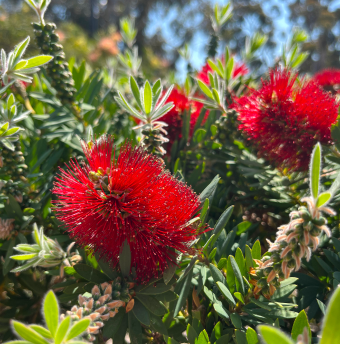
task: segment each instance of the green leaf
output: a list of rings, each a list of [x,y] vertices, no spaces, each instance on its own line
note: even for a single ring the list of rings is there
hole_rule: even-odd
[[[195,341],[198,336],[198,335],[193,326],[189,324],[187,326],[187,331],[186,329],[187,335],[187,339],[188,337],[189,344],[195,344]]]
[[[215,310],[218,315],[225,319],[229,319],[229,315],[227,310],[225,310],[225,309],[221,304],[215,303],[214,302],[213,306]]]
[[[207,85],[203,82],[201,80],[197,79],[198,84],[200,88],[205,95],[211,99],[214,99],[214,97],[211,91]]]
[[[252,248],[252,255],[253,259],[255,259],[260,260],[261,258],[261,246],[259,240],[257,240],[254,244]]]
[[[103,329],[103,333],[104,337],[111,338],[115,337],[121,325],[124,321],[123,321],[126,316],[127,319],[127,315],[124,307],[120,307],[117,314],[112,318],[106,321]],[[136,299],[135,302],[137,301]]]
[[[225,210],[220,217],[217,222],[213,231],[213,233],[215,236],[215,237],[212,241],[211,245],[213,245],[218,238],[224,228],[228,222],[232,214],[234,207],[235,206],[231,206]]]
[[[130,76],[130,80],[129,78],[130,83],[130,87],[134,97],[140,110],[144,109],[143,108],[140,97],[140,93],[138,85],[136,81],[133,77],[134,76]]]
[[[246,221],[239,223],[237,227],[238,229],[236,234],[239,235],[243,233],[248,230],[251,225],[251,223],[252,222]]]
[[[136,296],[136,300],[137,299],[152,313],[158,316],[162,316],[168,312],[167,308],[160,302],[156,299],[148,295],[143,295],[139,294],[137,295]]]
[[[108,282],[109,278],[105,275],[99,271],[85,264],[81,264],[77,263],[79,264],[74,265],[74,268],[77,273],[83,278],[88,281],[96,283],[101,283]]]
[[[69,328],[70,322],[70,316],[67,316],[67,317],[63,319],[58,328],[56,335],[54,339],[55,340],[55,344],[60,344],[64,339],[66,335]]]
[[[333,195],[329,192],[325,192],[323,193],[322,193],[318,196],[316,204],[316,207],[320,207],[326,205],[330,200],[332,196]]]
[[[248,245],[245,245],[245,252],[246,264],[246,268],[248,272],[250,268],[253,267],[253,264],[252,251]]]
[[[206,130],[202,128],[200,128],[196,130],[193,137],[195,142],[200,143],[204,138],[206,134]]]
[[[244,304],[245,304],[244,298],[243,297],[241,293],[239,292],[235,292],[234,295],[236,298]]]
[[[304,328],[307,328],[309,336],[309,341],[308,343],[310,344],[311,342],[312,335],[307,316],[304,310],[302,310],[298,315],[295,320],[293,326],[291,335],[293,340],[297,341],[298,336],[301,334],[303,334]]]
[[[129,312],[128,314],[128,318],[129,334],[131,344],[142,344],[142,327],[140,323],[136,318],[133,312]]]
[[[269,311],[273,310],[272,309],[269,305],[268,307],[268,304],[262,302],[253,298],[251,298],[250,301],[261,308],[265,309]]]
[[[255,330],[250,327],[249,326],[246,332],[246,336],[248,344],[258,344],[259,342],[257,334]],[[280,343],[275,343],[278,344]]]
[[[53,338],[50,332],[51,331],[49,331],[45,328],[39,325],[32,324],[34,325],[30,325],[30,329],[31,328],[35,331],[41,335],[46,338],[51,339]]]
[[[33,253],[31,254],[26,254],[10,256],[11,259],[20,261],[24,260],[28,260],[33,258],[37,256],[39,254],[37,253]]]
[[[190,262],[183,272],[179,279],[177,280],[177,284],[183,280],[193,268],[195,265],[197,259],[197,255],[193,256]]]
[[[127,241],[128,240],[125,240],[122,246],[119,258],[119,262],[121,273],[124,275],[122,276],[128,277],[130,273],[131,263],[131,254],[130,247]]]
[[[156,285],[152,284],[142,289],[138,292],[138,294],[153,295],[161,294],[166,292],[170,290],[172,287],[171,285],[167,285],[164,283],[157,283]]]
[[[46,324],[53,337],[55,337],[58,328],[59,322],[59,309],[57,300],[55,295],[53,291],[49,291],[46,296],[44,301],[43,308],[44,316]]]
[[[216,175],[209,185],[206,187],[200,195],[199,197],[201,201],[201,202],[205,202],[206,198],[207,199],[208,197],[210,205],[212,203],[212,199],[215,193],[220,177],[217,175]]]
[[[235,328],[240,329],[242,328],[242,324],[241,317],[240,318],[239,314],[235,313],[230,313],[230,318],[232,322],[235,327]]]
[[[191,286],[191,281],[193,274],[193,269],[191,269],[187,276],[185,280],[177,301],[173,316],[176,317],[182,307],[185,303],[189,294],[189,293]]]
[[[222,283],[220,282],[218,282],[216,283],[221,292],[231,306],[234,307],[236,306],[235,300],[234,299],[228,288]]]
[[[169,344],[181,344],[175,340],[175,339],[165,336],[166,343]]]
[[[177,268],[176,264],[174,264],[170,262],[168,262],[168,266],[165,270],[163,274],[163,278],[164,282],[166,285],[170,282],[173,277],[175,273]]]
[[[227,261],[229,261],[225,258],[221,258],[218,263],[217,268],[220,270],[226,269],[227,267]]]
[[[147,326],[150,326],[150,316],[149,312],[145,307],[139,300],[135,300],[134,306],[132,310],[132,311],[137,319],[143,324]]]
[[[276,328],[265,325],[261,325],[257,327],[259,331],[265,344],[274,344],[272,343],[279,344],[294,344],[283,332]]]
[[[68,341],[74,338],[79,336],[87,330],[87,329],[90,325],[90,319],[88,319],[84,318],[76,322],[72,327],[69,332],[67,336],[66,341]]]
[[[154,315],[155,314],[150,313],[150,320],[152,329],[156,332],[158,332],[164,335],[168,335],[167,327],[165,325],[162,321],[162,318],[159,317]]]
[[[291,284],[283,287],[279,287],[274,293],[271,299],[274,300],[282,298],[288,296],[296,289],[297,285],[293,284]]]
[[[317,304],[318,302],[319,307],[322,312],[323,316],[326,312],[326,307],[324,303],[317,299]]]
[[[17,45],[15,46],[13,54],[14,56],[14,62],[13,60],[14,65],[20,60],[23,55],[29,43],[30,39],[29,35],[28,37]]]
[[[237,263],[239,268],[242,275],[243,276],[245,276],[246,275],[245,260],[241,249],[238,247],[235,254],[235,259]]]
[[[323,321],[323,327],[319,344],[331,344],[340,343],[340,333],[339,328],[340,308],[339,306],[340,302],[340,288],[336,288],[330,300],[327,308],[325,317]]]
[[[312,153],[310,167],[310,187],[312,196],[315,200],[318,198],[319,190],[319,184],[321,165],[321,147],[320,143],[317,143],[314,148]]]
[[[13,328],[16,333],[23,339],[35,344],[48,344],[48,341],[47,341],[38,333],[32,329],[19,322],[13,320],[12,323]]]
[[[152,90],[149,81],[146,81],[144,87],[144,94],[143,98],[144,104],[144,110],[146,114],[149,114],[151,112],[152,108]]]
[[[231,292],[232,293],[234,292],[235,288],[235,276],[232,268],[230,256],[228,257],[227,268],[227,274],[226,278],[229,289]]]
[[[215,283],[220,282],[224,284],[225,283],[225,279],[223,275],[219,269],[217,267],[210,263],[209,268],[212,276],[215,282]]]
[[[240,291],[244,296],[245,292],[245,288],[243,280],[242,274],[234,257],[230,255],[230,259],[231,265],[237,281],[238,281],[240,287]]]
[[[37,67],[41,66],[47,63],[53,59],[53,56],[44,55],[40,55],[29,59],[27,60],[27,64],[21,69],[26,69],[30,68]]]
[[[221,336],[216,342],[215,344],[224,344],[229,343],[230,337],[230,335],[228,334]]]
[[[195,344],[208,344],[209,342],[209,337],[206,331],[207,330],[203,330],[200,334],[197,340],[195,340]]]
[[[118,273],[112,268],[104,257],[100,259],[99,256],[100,255],[96,253],[95,256],[97,262],[100,268],[104,273],[107,276],[112,280],[113,280],[118,277]]]

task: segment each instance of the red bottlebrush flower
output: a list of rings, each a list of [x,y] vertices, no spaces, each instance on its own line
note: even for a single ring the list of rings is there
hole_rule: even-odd
[[[291,170],[304,170],[308,169],[309,160],[313,147],[318,141],[324,144],[331,144],[331,125],[336,122],[339,105],[334,97],[322,90],[314,81],[304,82],[300,85],[296,84],[297,75],[285,70],[272,70],[268,81],[262,81],[262,87],[258,90],[253,90],[251,95],[240,98],[236,106],[241,123],[239,128],[245,132],[250,140],[257,144],[259,151],[259,155],[264,157],[280,166],[280,168],[287,168]]]
[[[200,72],[197,74],[197,78],[202,81],[209,86],[210,82],[208,74],[209,72],[213,73],[212,69],[208,63],[206,63],[202,68]],[[240,62],[235,62],[234,68],[232,73],[232,77],[235,78],[238,76],[242,76],[246,75],[249,71],[247,67],[244,63]],[[222,57],[222,60],[224,60],[224,57]]]
[[[331,91],[333,93],[339,93],[340,85],[340,70],[338,69],[325,69],[315,74],[313,78],[316,83],[318,84],[327,91]]]
[[[162,272],[168,265],[168,261],[175,261],[176,257],[174,250],[185,253],[189,250],[189,244],[196,238],[197,230],[194,226],[188,224],[200,207],[200,200],[190,187],[174,178],[169,172],[165,170],[163,161],[157,157],[149,154],[140,147],[133,148],[129,143],[122,146],[116,160],[113,139],[108,135],[99,140],[92,142],[88,145],[83,142],[83,149],[88,163],[80,164],[75,160],[71,161],[67,169],[62,170],[55,183],[53,193],[57,195],[59,200],[55,201],[57,218],[66,225],[70,235],[82,247],[88,246],[111,263],[113,268],[117,265],[121,248],[126,239],[129,244],[132,256],[132,266],[136,268],[137,278],[141,281],[146,281]]]
[[[160,120],[168,124],[168,127],[164,128],[169,132],[167,136],[169,140],[167,147],[168,153],[171,149],[172,143],[178,138],[182,137],[181,136],[183,121],[183,113],[186,111],[191,111],[190,124],[190,137],[193,133],[193,130],[203,106],[203,104],[196,101],[190,100],[181,90],[177,89],[173,89],[167,101],[168,102],[172,102],[176,105],[166,114]],[[203,123],[207,117],[210,111],[207,111],[204,118]]]

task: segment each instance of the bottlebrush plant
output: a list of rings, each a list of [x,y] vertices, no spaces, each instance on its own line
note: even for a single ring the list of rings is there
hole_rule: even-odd
[[[307,37],[303,31],[296,29],[269,70],[256,69],[259,56],[266,47],[267,37],[259,32],[246,39],[245,47],[239,54],[227,46],[221,47],[224,24],[232,18],[232,5],[216,6],[212,20],[213,32],[207,51],[207,60],[202,70],[187,72],[184,84],[169,84],[144,68],[135,41],[137,31],[133,18],[121,18],[122,52],[104,67],[94,70],[84,61],[76,61],[65,55],[54,24],[44,20],[50,1],[26,0],[39,16],[33,26],[36,43],[45,55],[23,59],[29,38],[20,43],[9,54],[1,52],[0,129],[0,341],[16,344],[83,343],[227,344],[288,343],[317,343],[335,343],[333,324],[340,280],[340,195],[340,140],[336,72],[313,75],[299,75],[299,67],[309,54],[301,49]],[[24,93],[15,83],[27,82]],[[282,332],[291,333],[291,340]]]

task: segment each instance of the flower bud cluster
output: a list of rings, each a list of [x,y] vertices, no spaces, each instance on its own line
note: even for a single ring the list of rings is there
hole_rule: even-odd
[[[301,266],[301,261],[303,257],[309,261],[313,251],[317,250],[319,243],[319,236],[324,231],[330,238],[331,234],[330,229],[326,226],[327,220],[321,216],[322,212],[332,215],[335,215],[334,211],[327,207],[317,207],[314,200],[310,198],[301,199],[307,203],[308,209],[303,206],[296,211],[291,212],[290,217],[291,219],[289,223],[278,228],[276,239],[273,243],[268,240],[270,256],[265,256],[260,260],[255,260],[258,266],[250,271],[253,278],[251,282],[255,287],[253,292],[256,298],[261,292],[268,300],[280,285],[280,281],[289,277],[292,271],[298,271]]]
[[[74,95],[76,91],[74,87],[74,81],[67,62],[65,62],[65,55],[63,51],[63,47],[59,42],[59,35],[55,32],[57,27],[54,23],[46,23],[45,25],[40,23],[32,23],[37,43],[43,53],[54,56],[53,60],[48,65],[46,68],[48,76],[52,79],[52,85],[56,90],[59,98],[63,104],[70,104],[74,103]]]
[[[121,291],[121,280],[118,276],[116,280],[110,283],[103,283],[98,286],[96,285],[92,288],[90,297],[79,295],[78,300],[79,306],[75,305],[70,310],[60,316],[62,321],[66,316],[70,315],[73,321],[78,321],[84,318],[89,318],[91,321],[84,338],[90,341],[95,341],[95,336],[104,325],[103,321],[106,321],[116,315],[120,307],[126,307],[126,312],[133,308],[128,309],[129,303],[134,300],[132,298],[127,305],[125,301],[121,300],[122,294],[116,290],[119,283],[119,288]],[[127,295],[129,295],[129,289],[127,289]]]
[[[229,109],[226,111],[226,115],[220,117],[215,123],[215,126],[216,124],[218,130],[217,135],[218,140],[222,143],[226,144],[228,142],[234,142],[235,139],[241,139],[242,135],[240,131],[238,130],[237,130],[239,123],[237,119],[238,117],[238,113],[233,109]]]
[[[155,128],[149,130],[147,129],[142,130],[143,137],[142,141],[148,152],[152,154],[160,155],[164,155],[166,152],[164,148],[162,146],[163,144],[169,141],[169,140],[162,135],[162,133],[163,132],[166,136],[167,132],[163,129],[161,128],[159,129]]]
[[[74,244],[75,243],[70,244],[66,253],[61,247],[57,241],[45,236],[43,232],[43,228],[38,229],[36,224],[33,225],[34,230],[32,234],[35,244],[20,244],[13,248],[21,254],[12,256],[11,258],[18,261],[26,261],[26,263],[12,270],[12,272],[20,272],[25,270],[30,267],[38,267],[49,268],[61,265],[60,266],[60,273],[62,277],[64,272],[63,267],[74,265],[82,259],[78,254],[70,252]]]

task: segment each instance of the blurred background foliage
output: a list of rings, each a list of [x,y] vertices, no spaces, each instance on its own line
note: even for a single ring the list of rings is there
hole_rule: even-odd
[[[203,50],[202,42],[207,44],[212,30],[210,22],[214,4],[209,0],[136,0],[132,1],[112,0],[54,0],[46,18],[57,24],[59,34],[67,56],[73,56],[78,60],[84,59],[97,68],[106,63],[108,57],[117,55],[119,50],[123,48],[119,35],[119,18],[130,15],[135,18],[137,33],[136,42],[143,60],[143,72],[152,76],[156,71],[158,76],[163,76],[175,66],[181,58],[178,51],[187,41],[198,56],[192,56],[189,60],[192,65],[203,64]],[[336,68],[340,67],[339,59],[340,53],[340,8],[335,0],[296,0],[283,2],[263,0],[233,0],[233,18],[224,25],[221,37],[236,54],[244,47],[245,38],[255,32],[262,32],[268,36],[268,41],[259,59],[252,62],[253,67],[267,67],[273,63],[273,56],[277,55],[282,43],[286,40],[291,28],[296,25],[305,29],[309,37],[308,41],[304,43],[304,49],[312,52],[302,67],[302,72],[314,73],[324,68],[331,67]],[[34,19],[34,15],[21,0],[1,0],[0,5],[0,44],[6,51],[11,49],[10,42],[22,40],[30,29],[30,24]],[[37,52],[37,47],[32,43],[29,53]]]

